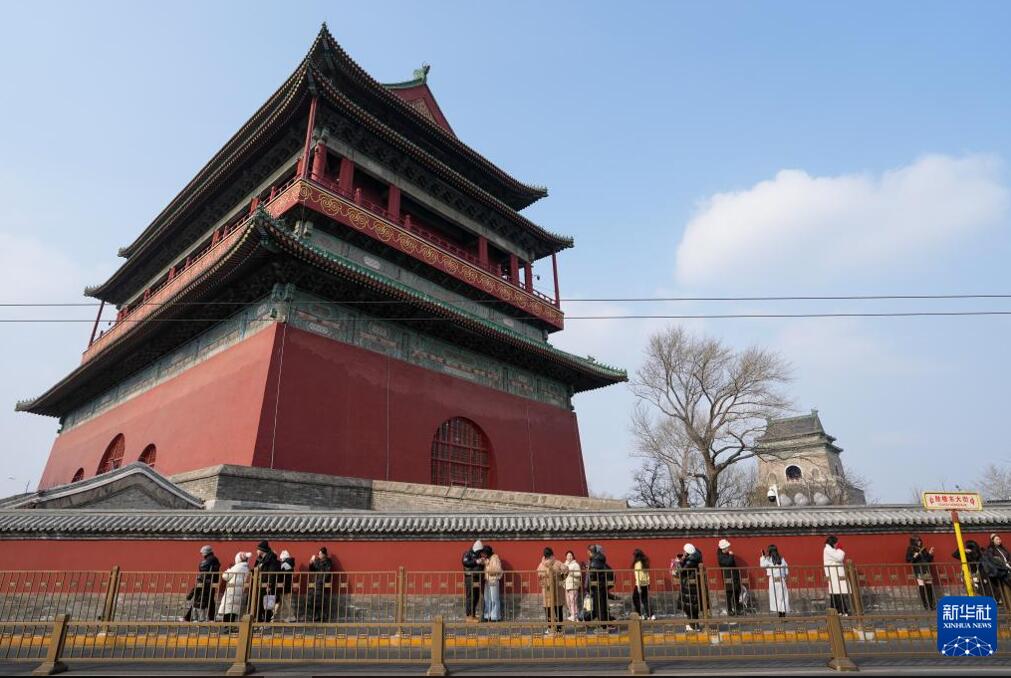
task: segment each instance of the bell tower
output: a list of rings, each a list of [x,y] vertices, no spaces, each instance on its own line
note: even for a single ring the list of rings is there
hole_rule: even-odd
[[[864,491],[856,486],[847,478],[841,459],[842,448],[835,444],[835,438],[825,432],[816,408],[810,414],[769,421],[765,434],[758,442],[758,482],[760,486],[756,491],[764,496],[772,487],[778,491],[780,506],[801,505],[866,504]]]

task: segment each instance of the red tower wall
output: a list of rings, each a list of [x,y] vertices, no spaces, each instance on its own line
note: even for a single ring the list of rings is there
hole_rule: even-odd
[[[277,327],[272,324],[267,328],[147,391],[59,435],[53,446],[39,485],[41,489],[70,482],[77,468],[83,467],[87,478],[93,477],[107,446],[118,433],[125,434],[126,448],[123,465],[136,461],[146,445],[153,443],[158,447],[156,469],[166,475],[222,463],[251,465],[252,451],[258,432],[266,380]]]
[[[69,482],[78,466],[85,468],[85,477],[93,476],[107,445],[120,432],[126,437],[125,463],[134,462],[148,443],[157,445],[157,470],[167,475],[223,463],[277,468],[354,477],[424,483],[431,482],[431,442],[441,422],[456,416],[474,421],[490,440],[492,455],[492,486],[498,489],[584,496],[587,492],[575,413],[556,407],[515,396],[280,324],[264,330],[163,383],[58,436],[39,486],[45,488]]]
[[[284,342],[283,357],[276,366],[280,371],[276,434],[271,409],[278,386],[277,369],[271,374],[254,465],[270,467],[273,449],[273,467],[345,476],[423,483],[431,482],[431,442],[440,424],[453,417],[464,417],[476,423],[488,437],[492,452],[492,486],[497,489],[585,496],[587,492],[575,413],[506,393],[287,326],[279,332],[278,343]]]

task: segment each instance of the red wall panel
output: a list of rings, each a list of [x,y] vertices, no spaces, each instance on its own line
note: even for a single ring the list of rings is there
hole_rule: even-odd
[[[281,468],[348,476],[422,483],[431,482],[431,442],[441,422],[454,417],[464,417],[475,422],[489,438],[492,450],[492,486],[500,489],[586,496],[586,491],[576,419],[571,411],[522,398],[287,326],[279,335],[284,344],[283,360],[278,360],[268,382],[255,465]],[[276,427],[272,409],[278,391]]]
[[[42,489],[70,482],[76,469],[83,466],[86,478],[94,477],[101,457],[109,443],[120,432],[126,440],[125,464],[136,461],[145,447],[153,442],[157,447],[157,469],[165,475],[224,463],[249,465],[258,428],[265,384],[277,327],[273,325],[153,388],[58,436],[53,446],[39,485]]]
[[[199,559],[199,549],[206,541],[25,540],[5,543],[0,552],[0,570],[14,569],[71,570],[105,569],[118,565],[125,570],[153,570],[178,571],[194,569]],[[301,571],[319,547],[325,544],[342,571],[389,571],[401,566],[414,571],[459,571],[461,556],[473,541],[296,541],[270,538],[274,551],[290,550]],[[509,570],[535,570],[543,547],[550,546],[560,555],[570,548],[582,562],[586,557],[588,543],[603,543],[609,564],[616,569],[629,569],[633,548],[642,548],[651,559],[653,568],[666,568],[671,558],[689,541],[702,551],[705,565],[715,565],[716,537],[660,538],[593,540],[489,540]],[[792,567],[821,566],[824,540],[821,536],[729,536],[740,566],[757,566],[761,550],[774,542]],[[848,558],[859,564],[903,563],[909,533],[842,535],[839,541]],[[950,555],[955,548],[954,534],[923,534],[924,543],[936,546],[936,564],[946,566],[957,563]],[[230,563],[238,550],[255,552],[256,540],[211,542],[223,564]],[[964,536],[986,545],[988,535],[969,533]]]
[[[297,329],[284,323],[264,330],[146,392],[57,437],[39,487],[45,488],[69,482],[78,466],[85,468],[85,477],[92,477],[109,442],[119,433],[125,434],[127,447],[124,463],[134,462],[147,444],[158,445],[157,469],[166,475],[224,463],[357,477],[423,483],[431,482],[431,442],[440,424],[451,417],[465,417],[475,422],[489,438],[492,451],[492,486],[499,489],[585,496],[587,492],[575,415],[571,411],[522,398]]]

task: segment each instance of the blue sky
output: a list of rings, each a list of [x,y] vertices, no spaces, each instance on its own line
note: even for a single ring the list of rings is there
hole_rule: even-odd
[[[551,195],[525,212],[540,225],[575,237],[577,246],[559,259],[565,297],[1010,292],[1005,264],[1011,251],[1008,162],[1011,158],[1011,52],[1005,42],[1011,6],[999,3],[644,3],[618,6],[613,3],[52,3],[43,12],[25,3],[4,8],[9,32],[0,46],[0,78],[7,94],[0,116],[0,302],[80,301],[82,286],[103,280],[117,265],[116,248],[130,242],[297,65],[324,19],[353,58],[380,81],[406,80],[423,61],[432,65],[429,83],[459,137],[524,181],[548,185]],[[846,465],[872,479],[871,494],[884,501],[907,501],[912,486],[969,485],[984,463],[1011,460],[1004,434],[1010,318],[692,321],[691,326],[740,346],[756,343],[780,351],[794,365],[797,410],[816,408],[843,448]],[[0,326],[0,432],[7,467],[0,477],[0,495],[36,482],[57,427],[52,420],[12,412],[14,401],[40,393],[76,365],[90,329],[87,325],[4,324]],[[576,398],[591,488],[622,495],[632,474],[626,423],[633,399],[622,386]],[[635,371],[646,336],[663,322],[573,321],[555,344]],[[957,302],[845,304],[615,304],[568,304],[567,313],[954,309]],[[1009,301],[957,303],[957,309],[1011,308]],[[4,317],[39,317],[43,312],[6,309]]]

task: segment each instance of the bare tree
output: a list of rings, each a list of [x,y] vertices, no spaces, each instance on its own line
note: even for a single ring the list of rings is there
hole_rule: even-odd
[[[1011,500],[1011,466],[1001,466],[991,463],[981,472],[976,484],[984,499],[992,501]]]
[[[783,416],[789,407],[789,401],[778,389],[790,380],[789,368],[783,359],[775,353],[757,348],[736,351],[714,338],[697,337],[678,327],[672,327],[651,336],[644,364],[631,384],[633,392],[661,420],[669,420],[673,431],[687,442],[696,455],[697,467],[692,467],[691,476],[701,483],[702,504],[711,507],[720,506],[721,478],[732,466],[757,456],[755,441],[765,429],[768,419]]]
[[[678,421],[665,417],[655,418],[641,402],[634,407],[630,429],[635,443],[633,455],[645,459],[644,463],[634,478],[633,494],[644,500],[663,488],[663,494],[668,496],[663,506],[689,507],[698,504],[698,480],[701,468],[699,456]],[[652,507],[661,505],[646,503]]]
[[[653,508],[668,508],[682,506],[672,486],[669,471],[664,463],[655,459],[646,459],[634,474],[632,488],[626,498],[631,505]]]

